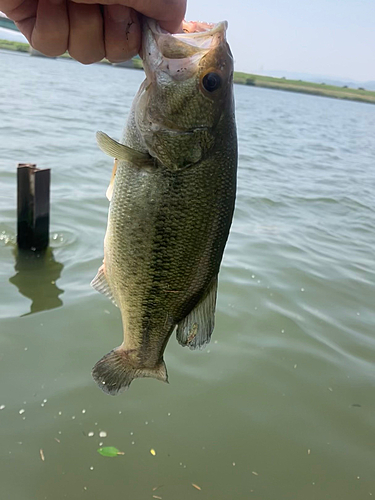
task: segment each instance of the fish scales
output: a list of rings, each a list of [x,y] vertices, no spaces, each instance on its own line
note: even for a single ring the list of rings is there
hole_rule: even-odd
[[[229,73],[224,99],[224,112],[213,111],[212,130],[207,127],[207,119],[203,117],[203,127],[197,115],[197,101],[192,102],[177,130],[171,128],[174,114],[181,113],[181,88],[173,106],[160,108],[166,115],[161,128],[159,122],[150,133],[150,115],[156,112],[159,121],[158,99],[154,100],[146,93],[150,86],[149,69],[146,62],[146,80],[134,102],[121,143],[113,146],[118,154],[104,247],[104,264],[93,283],[96,288],[112,297],[121,312],[124,334],[123,344],[100,360],[93,369],[94,378],[106,393],[116,394],[137,377],[153,377],[167,382],[167,371],[162,357],[169,338],[176,326],[179,343],[194,348],[208,343],[212,331],[216,296],[217,277],[233,215],[236,186],[237,146],[232,93],[232,77]],[[198,92],[197,85],[189,85],[186,97]],[[132,156],[132,150],[144,155],[144,164]],[[173,96],[175,80],[163,97]],[[185,164],[187,152],[192,152],[193,162]],[[142,99],[145,95],[150,102],[142,109]],[[194,162],[194,147],[202,157]],[[149,112],[147,120],[142,119]],[[193,320],[189,323],[190,314]]]

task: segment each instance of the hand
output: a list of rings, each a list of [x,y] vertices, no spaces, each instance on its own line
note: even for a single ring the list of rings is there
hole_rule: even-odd
[[[184,16],[186,8],[186,0],[101,0],[101,5],[94,0],[0,0],[0,9],[13,21],[35,49],[49,56],[57,56],[63,54],[67,49],[73,58],[84,64],[94,63],[106,57],[112,62],[120,62],[131,58],[139,52],[141,43],[141,32],[138,12],[157,20],[163,29],[174,32],[178,29]]]

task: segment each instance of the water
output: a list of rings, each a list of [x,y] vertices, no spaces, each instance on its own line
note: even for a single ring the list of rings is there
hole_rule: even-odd
[[[202,353],[182,349],[172,337],[165,356],[170,378],[169,386],[153,380],[135,380],[129,391],[115,398],[104,395],[90,378],[91,367],[102,355],[121,342],[120,311],[88,285],[101,263],[108,204],[104,195],[112,170],[111,160],[98,150],[94,136],[96,129],[118,138],[134,94],[142,78],[141,72],[100,65],[85,67],[70,61],[40,59],[16,54],[0,53],[0,263],[0,409],[1,446],[0,451],[0,498],[16,500],[129,498],[138,500],[157,497],[161,499],[357,500],[375,496],[375,340],[374,336],[375,160],[375,108],[371,105],[240,86],[235,87],[240,151],[238,199],[234,222],[221,270],[216,327],[211,344]],[[15,253],[16,162],[33,162],[52,169],[51,252],[43,259],[28,259]],[[113,459],[100,456],[96,450],[102,442],[126,453]]]

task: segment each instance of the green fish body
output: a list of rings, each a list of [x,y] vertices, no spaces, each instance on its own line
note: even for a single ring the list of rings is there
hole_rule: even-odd
[[[232,84],[233,60],[225,38],[226,24],[204,25],[203,30],[193,34],[171,35],[161,30],[153,21],[147,20],[144,26],[143,45],[146,79],[135,98],[121,142],[117,142],[98,132],[98,142],[103,151],[116,158],[113,178],[107,195],[110,199],[108,222],[104,245],[104,262],[92,284],[96,289],[109,297],[120,308],[124,333],[123,343],[100,360],[93,369],[93,377],[104,391],[113,395],[128,387],[134,378],[151,377],[164,381],[168,378],[163,356],[168,341],[175,328],[179,343],[194,349],[208,344],[214,325],[218,274],[233,215],[236,189],[237,145]]]

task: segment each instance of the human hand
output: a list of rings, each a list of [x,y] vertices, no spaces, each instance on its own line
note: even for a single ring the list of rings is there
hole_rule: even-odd
[[[105,57],[112,62],[120,62],[131,58],[139,52],[141,43],[141,31],[138,12],[157,20],[163,29],[174,32],[178,29],[184,16],[186,8],[186,0],[101,0],[100,4],[95,0],[0,0],[0,10],[16,23],[21,32],[25,35],[32,47],[48,56],[57,56],[63,54],[67,49],[73,58],[84,64],[89,64],[99,61]]]

